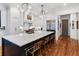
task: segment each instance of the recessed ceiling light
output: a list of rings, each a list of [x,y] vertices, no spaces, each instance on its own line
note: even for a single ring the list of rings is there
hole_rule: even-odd
[[[68,3],[64,3],[64,6],[68,5],[66,4]]]
[[[17,8],[20,8],[20,5],[17,5]]]

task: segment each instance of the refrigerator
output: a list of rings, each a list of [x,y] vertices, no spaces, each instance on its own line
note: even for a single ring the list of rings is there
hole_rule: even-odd
[[[47,20],[46,23],[47,27],[47,31],[55,31],[55,20]]]

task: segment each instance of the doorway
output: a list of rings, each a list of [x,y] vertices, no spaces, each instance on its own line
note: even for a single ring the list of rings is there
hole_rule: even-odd
[[[62,19],[62,36],[68,36],[68,19]]]

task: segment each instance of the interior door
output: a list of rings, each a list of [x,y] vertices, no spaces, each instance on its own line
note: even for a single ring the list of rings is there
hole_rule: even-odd
[[[62,36],[68,36],[68,20],[67,19],[63,19],[62,22]]]

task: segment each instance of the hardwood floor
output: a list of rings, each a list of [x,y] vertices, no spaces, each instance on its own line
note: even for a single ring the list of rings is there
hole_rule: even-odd
[[[52,44],[54,43],[48,44],[48,47],[45,48],[41,50],[41,54],[44,56],[79,56],[79,44],[77,40],[71,39],[68,37],[60,37],[58,41],[57,42],[57,43]]]
[[[77,40],[71,39],[68,37],[60,37],[58,41],[56,41],[58,42],[53,44],[53,43],[48,44],[48,46],[47,46],[43,49],[41,49],[41,55],[44,56],[79,56],[79,44]],[[2,55],[2,48],[0,48],[0,55]]]
[[[0,56],[2,56],[2,47],[0,47]]]

